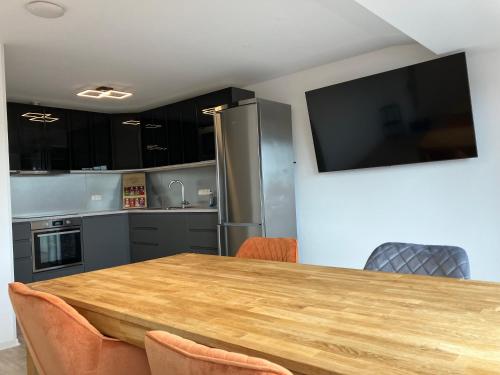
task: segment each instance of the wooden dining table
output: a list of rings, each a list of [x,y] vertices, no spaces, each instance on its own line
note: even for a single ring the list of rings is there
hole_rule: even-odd
[[[75,308],[103,333],[140,347],[144,347],[144,334],[150,330],[164,330],[209,346],[265,358],[287,368],[296,374],[312,375],[341,374],[500,374],[500,283],[365,271],[309,265],[191,254],[181,254],[174,256],[30,284],[33,289],[58,295]]]

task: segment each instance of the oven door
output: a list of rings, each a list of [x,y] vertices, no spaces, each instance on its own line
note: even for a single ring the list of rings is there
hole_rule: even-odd
[[[62,229],[62,228],[47,230],[33,231],[33,272],[36,272],[66,267],[72,265],[82,264],[82,257],[81,234],[80,227],[70,227]]]

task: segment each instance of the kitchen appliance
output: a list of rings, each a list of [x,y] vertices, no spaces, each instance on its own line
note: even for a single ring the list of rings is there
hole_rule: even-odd
[[[477,157],[477,151],[465,53],[460,53],[405,67],[306,92],[306,96],[319,173],[324,172],[454,159],[472,158]]]
[[[83,263],[83,255],[81,239],[81,218],[67,217],[69,218],[39,220],[31,222],[32,244],[33,272],[37,272],[67,267],[75,265],[79,265]]]
[[[236,105],[218,107],[215,118],[218,199],[219,207],[218,238],[220,255],[234,256],[245,239],[252,236],[273,237],[296,237],[296,228],[294,187],[294,165],[292,143],[291,106],[284,104],[255,98],[241,101]]]

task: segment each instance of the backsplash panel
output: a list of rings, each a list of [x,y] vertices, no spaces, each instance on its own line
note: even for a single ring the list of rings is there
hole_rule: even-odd
[[[97,175],[87,175],[66,174],[54,176],[11,176],[12,217],[27,216],[37,216],[57,214],[68,214],[84,212],[107,210],[115,210],[121,208],[121,175],[117,174]],[[91,200],[91,195],[100,195],[103,200],[97,201]]]
[[[179,180],[185,185],[185,195],[187,200],[193,205],[197,206],[208,207],[209,203],[209,196],[198,196],[198,189],[211,189],[215,194],[216,190],[216,170],[215,166],[202,167],[202,168],[168,171],[149,173],[147,177],[148,201],[149,207],[159,207],[178,206],[181,202],[181,187],[178,183],[172,186],[172,190],[168,188],[170,180]]]
[[[17,217],[55,215],[114,210],[122,209],[121,200],[121,174],[64,174],[62,175],[38,176],[11,176],[12,216]],[[172,191],[168,187],[170,180],[179,180],[184,183],[186,198],[193,206],[209,207],[209,196],[198,196],[198,189],[211,189],[215,194],[216,184],[216,169],[214,165],[200,168],[147,173],[148,204],[149,208],[163,207],[180,205],[181,199],[181,189],[179,184],[174,185]],[[100,196],[100,200],[92,200],[92,196]]]

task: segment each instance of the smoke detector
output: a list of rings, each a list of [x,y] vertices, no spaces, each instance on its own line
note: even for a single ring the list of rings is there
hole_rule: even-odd
[[[26,4],[25,7],[30,13],[38,17],[50,19],[62,17],[66,11],[64,7],[55,3],[44,1],[33,1]]]

